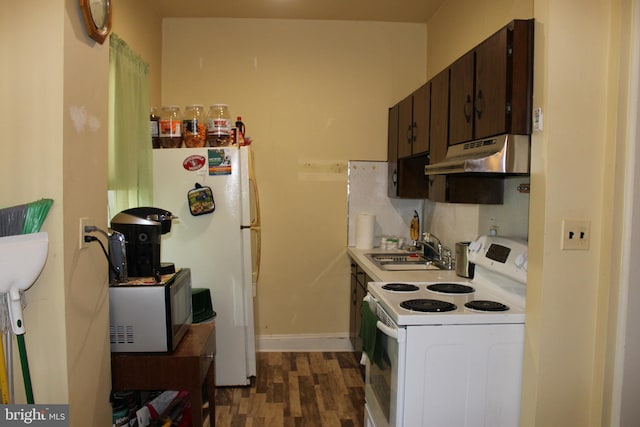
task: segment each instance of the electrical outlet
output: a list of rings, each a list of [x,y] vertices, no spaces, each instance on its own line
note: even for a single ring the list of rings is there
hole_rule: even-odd
[[[543,129],[543,117],[542,108],[538,107],[534,109],[533,120],[533,131],[537,132],[541,132]]]
[[[89,243],[84,241],[84,237],[89,235],[89,234],[85,232],[85,226],[89,225],[89,219],[85,217],[83,217],[79,219],[79,249],[81,250],[88,247]]]
[[[562,229],[561,250],[588,250],[590,243],[590,221],[588,220],[566,219],[562,221]]]

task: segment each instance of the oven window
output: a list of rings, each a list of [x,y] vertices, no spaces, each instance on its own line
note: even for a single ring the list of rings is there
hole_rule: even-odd
[[[365,397],[374,419],[375,427],[395,425],[397,418],[398,405],[399,369],[399,347],[396,339],[389,337],[383,333],[379,333],[378,339],[382,340],[382,346],[383,350],[380,364],[376,364],[368,361],[367,366],[365,386]]]
[[[391,393],[392,373],[391,362],[386,351],[382,356],[381,367],[374,363],[371,364],[369,381],[376,400],[387,422],[391,421],[390,420]]]

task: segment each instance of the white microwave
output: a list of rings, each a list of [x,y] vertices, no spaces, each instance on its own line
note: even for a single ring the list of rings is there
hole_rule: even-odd
[[[181,269],[174,274],[163,276],[160,283],[146,283],[154,281],[142,279],[133,279],[126,283],[113,284],[109,289],[110,317],[110,344],[111,352],[171,352],[175,349],[183,337],[192,321],[192,297],[191,274],[190,269]]]

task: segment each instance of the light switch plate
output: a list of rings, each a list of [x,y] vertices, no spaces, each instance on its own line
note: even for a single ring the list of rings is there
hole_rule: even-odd
[[[566,219],[562,221],[562,227],[561,250],[588,250],[590,243],[590,221],[581,219]]]

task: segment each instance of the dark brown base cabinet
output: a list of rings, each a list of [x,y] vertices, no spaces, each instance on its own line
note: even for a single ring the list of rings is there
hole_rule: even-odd
[[[439,202],[487,204],[503,204],[504,183],[502,176],[475,174],[458,174],[424,177],[424,165],[442,161],[446,155],[448,146],[507,133],[526,135],[531,133],[533,71],[533,42],[534,20],[514,20],[458,59],[399,103],[389,109],[388,146],[389,180],[388,197],[405,198],[423,198]]]
[[[354,350],[357,354],[358,359],[360,358],[362,350],[362,341],[359,335],[361,322],[361,310],[364,298],[367,291],[367,283],[371,281],[371,279],[354,260],[351,260],[351,276],[350,280],[351,284],[351,296],[350,319],[350,339]]]

